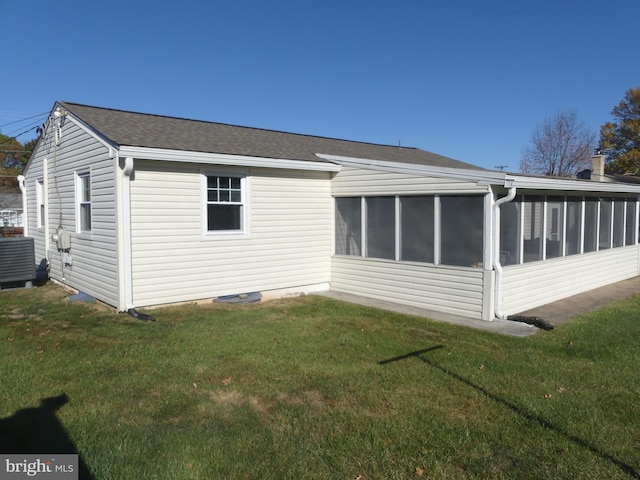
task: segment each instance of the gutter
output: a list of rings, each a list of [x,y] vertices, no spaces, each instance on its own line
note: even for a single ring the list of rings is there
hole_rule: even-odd
[[[500,260],[500,206],[505,203],[512,201],[515,197],[516,193],[516,187],[510,187],[507,195],[497,200],[493,205],[493,219],[494,239],[493,246],[494,250],[493,261],[493,267],[496,273],[495,284],[495,296],[494,305],[495,317],[502,320],[507,319],[506,315],[503,314],[501,310],[501,304],[503,281],[503,269]]]

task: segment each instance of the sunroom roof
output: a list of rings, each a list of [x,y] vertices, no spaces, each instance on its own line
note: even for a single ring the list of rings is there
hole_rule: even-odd
[[[372,168],[394,172],[442,178],[451,178],[477,182],[475,183],[511,188],[573,192],[594,192],[625,193],[640,194],[640,185],[635,182],[614,181],[604,182],[572,178],[550,177],[497,171],[439,167],[423,165],[411,165],[368,159],[336,156],[319,153],[317,157],[343,165],[362,168]]]

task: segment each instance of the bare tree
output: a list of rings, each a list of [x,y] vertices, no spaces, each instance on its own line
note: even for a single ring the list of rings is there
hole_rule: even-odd
[[[536,126],[531,138],[529,146],[523,148],[520,166],[522,172],[541,175],[566,177],[575,175],[578,171],[589,168],[592,154],[596,144],[596,135],[579,119],[575,110],[570,110],[565,112],[558,112],[552,117],[545,119],[542,125]]]

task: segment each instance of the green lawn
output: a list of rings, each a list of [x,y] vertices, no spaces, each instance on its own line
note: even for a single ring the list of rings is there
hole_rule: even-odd
[[[430,479],[489,478],[610,479],[640,478],[640,297],[636,297],[527,338],[510,337],[310,296],[249,306],[185,305],[153,310],[156,323],[145,323],[96,304],[68,302],[64,290],[49,284],[37,289],[0,291],[0,445],[61,452],[76,448],[93,479]]]

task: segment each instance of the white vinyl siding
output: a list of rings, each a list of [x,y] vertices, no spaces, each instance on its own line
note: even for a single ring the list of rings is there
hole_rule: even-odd
[[[489,190],[486,185],[480,185],[476,182],[452,179],[442,179],[409,174],[387,172],[368,169],[359,169],[347,167],[343,167],[332,180],[332,195],[337,196],[368,196],[393,195],[442,194],[486,194]]]
[[[329,283],[333,225],[332,204],[329,189],[329,173],[260,169],[245,170],[250,188],[250,236],[212,241],[202,235],[204,218],[201,211],[205,206],[201,185],[203,173],[197,165],[136,160],[135,180],[131,182],[131,206],[133,301],[136,306],[142,306],[202,299],[251,291],[263,291]],[[218,167],[215,174],[237,175],[242,173],[238,169]]]
[[[504,269],[502,306],[503,313],[507,315],[516,314],[532,308],[612,283],[639,275],[638,246],[633,246],[611,249],[579,255],[573,255],[562,258],[551,259],[546,261],[520,265],[513,265]]]
[[[353,257],[333,257],[332,262],[332,272],[331,287],[332,291],[358,295],[401,304],[478,319],[483,318],[483,307],[487,307],[483,291],[484,279],[493,273],[483,270],[441,266],[437,267],[423,265]]]
[[[36,179],[44,179],[46,196],[47,228],[36,229],[38,203],[35,187],[28,195],[29,233],[35,238],[36,260],[50,258],[50,277],[75,289],[85,292],[110,305],[118,305],[119,294],[118,287],[116,202],[115,182],[116,174],[115,162],[106,146],[72,121],[68,120],[63,123],[61,139],[57,147],[53,138],[53,128],[48,129],[48,135],[38,143],[38,147],[25,172],[28,184],[35,186]],[[90,233],[76,233],[76,172],[91,172],[91,213],[92,227]],[[63,267],[61,255],[52,241],[47,253],[45,233],[55,234],[59,225],[71,235],[71,248],[69,254],[72,260],[72,267]],[[46,173],[44,168],[46,158]]]

